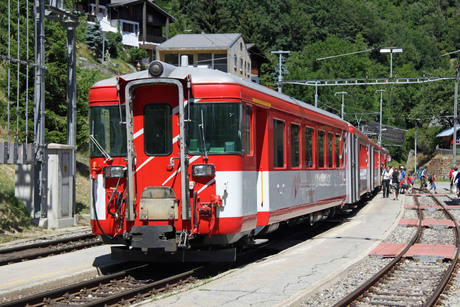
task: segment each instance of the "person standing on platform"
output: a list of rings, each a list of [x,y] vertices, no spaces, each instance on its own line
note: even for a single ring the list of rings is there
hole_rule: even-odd
[[[391,176],[392,181],[392,185],[393,189],[394,200],[398,200],[399,191],[400,187],[400,174],[398,170],[399,169],[394,169]]]
[[[390,178],[390,169],[387,165],[387,168],[383,170],[382,175],[382,182],[383,194],[383,198],[388,198],[389,196]]]
[[[455,179],[453,179],[456,184],[456,194],[457,198],[460,192],[460,171],[458,171],[456,176],[453,178]]]
[[[412,174],[408,174],[407,182],[408,186],[408,193],[411,194],[412,194],[412,189],[414,182],[414,176],[413,178]]]
[[[455,194],[453,195],[457,195],[457,184],[456,177],[458,173],[458,167],[454,166],[453,172],[451,178],[451,192]]]
[[[399,177],[401,177],[400,184],[401,188],[400,193],[404,193],[405,192],[405,188],[404,190],[403,186],[406,182],[405,183],[406,177],[406,172],[403,166],[401,164],[400,168],[400,172],[401,176]]]
[[[429,187],[430,193],[433,188],[434,190],[435,195],[437,193],[436,188],[436,177],[434,173],[432,175],[428,176],[428,180],[430,184],[430,189]]]

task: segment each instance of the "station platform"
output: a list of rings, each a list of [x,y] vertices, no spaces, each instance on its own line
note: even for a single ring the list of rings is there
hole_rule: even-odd
[[[309,296],[323,288],[336,282],[342,273],[354,264],[362,260],[397,227],[404,209],[404,195],[397,201],[390,198],[383,198],[380,192],[363,208],[354,216],[347,219],[339,226],[306,241],[283,242],[273,248],[280,251],[276,254],[272,255],[244,267],[232,270],[193,285],[191,289],[143,303],[147,306],[215,306],[219,305],[234,306],[297,306]],[[68,254],[54,256],[0,267],[0,301],[14,294],[29,295],[36,291],[49,289],[59,284],[64,280],[68,283],[75,283],[84,279],[94,277],[122,264],[110,260],[110,246],[100,246]]]
[[[5,300],[9,300],[20,295],[30,295],[38,291],[45,291],[64,284],[70,284],[79,282],[83,280],[96,277],[105,272],[115,265],[121,263],[110,259],[110,246],[99,246],[65,254],[59,255],[2,266],[0,268],[0,303]]]

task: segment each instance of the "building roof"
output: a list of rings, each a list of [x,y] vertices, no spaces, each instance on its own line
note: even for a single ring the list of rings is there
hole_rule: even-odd
[[[106,6],[109,7],[118,7],[123,6],[134,5],[142,3],[147,2],[148,5],[166,17],[168,17],[173,23],[177,20],[171,15],[165,11],[151,0],[112,0],[110,4]]]
[[[439,137],[452,136],[454,132],[454,127],[452,127],[450,128],[445,130],[438,134],[436,137]],[[457,126],[457,131],[460,130],[460,126]]]
[[[201,34],[179,34],[161,44],[157,48],[158,50],[179,49],[183,48],[190,49],[227,49],[235,44],[235,43],[242,35],[238,33],[216,34],[207,34],[203,33]]]

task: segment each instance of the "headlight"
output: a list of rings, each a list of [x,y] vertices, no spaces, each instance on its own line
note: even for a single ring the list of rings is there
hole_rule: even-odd
[[[152,77],[157,77],[161,76],[164,70],[164,68],[161,62],[157,61],[152,61],[154,62],[151,62],[148,69],[149,73]]]
[[[215,175],[215,169],[214,165],[210,164],[200,164],[196,165],[193,165],[192,168],[192,176],[195,177],[211,177]]]
[[[121,178],[125,177],[125,167],[123,166],[105,166],[103,170],[103,174],[105,178]]]

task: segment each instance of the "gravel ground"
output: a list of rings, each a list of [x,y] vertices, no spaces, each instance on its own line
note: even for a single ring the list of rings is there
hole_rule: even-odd
[[[366,280],[367,280],[392,260],[393,258],[383,259],[372,257],[368,257],[348,270],[343,276],[341,276],[339,281],[324,288],[301,303],[300,306],[318,306],[322,307],[331,306],[350,293],[354,290]],[[422,243],[437,244],[455,244],[455,239],[453,230],[449,229],[443,230],[425,229],[422,238]],[[391,234],[386,238],[385,242],[398,243],[408,243],[417,230],[413,227],[397,226]],[[443,306],[460,306],[460,276],[453,278],[452,285],[447,298],[442,301]],[[423,210],[424,218],[429,218],[438,219],[436,218],[446,219],[444,213],[430,209]],[[404,211],[403,218],[417,218],[416,210],[407,208]],[[414,204],[413,197],[402,197],[405,204],[410,205]],[[426,205],[431,204],[429,199],[425,197],[420,197],[419,201],[421,205]],[[452,210],[456,216],[460,217],[460,210]],[[442,200],[449,201],[445,196]]]

